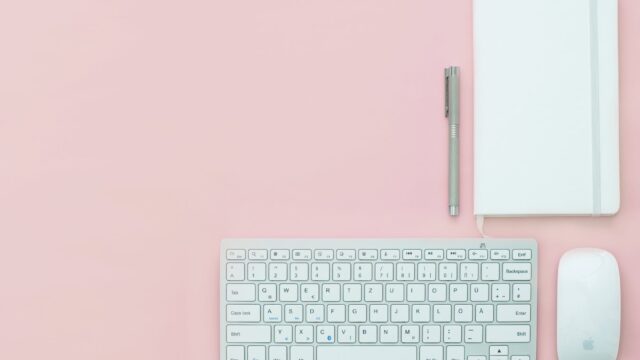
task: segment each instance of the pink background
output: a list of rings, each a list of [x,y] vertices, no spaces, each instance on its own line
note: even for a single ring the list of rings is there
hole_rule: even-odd
[[[471,1],[277,0],[269,1],[25,0],[2,2],[0,10],[0,359],[216,359],[218,355],[218,249],[220,238],[233,236],[384,237],[413,236],[478,236],[472,214],[472,54]],[[598,246],[614,252],[620,263],[623,287],[622,359],[640,358],[640,289],[638,257],[640,253],[640,98],[640,1],[620,0],[620,108],[622,175],[622,210],[613,218],[489,219],[485,231],[492,236],[535,237],[540,245],[539,359],[555,359],[555,280],[557,263],[562,252],[577,246]],[[451,63],[462,66],[462,215],[454,220],[446,214],[446,122],[443,118],[443,68]]]

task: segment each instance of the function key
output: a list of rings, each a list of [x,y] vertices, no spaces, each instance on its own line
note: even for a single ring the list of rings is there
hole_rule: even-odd
[[[509,258],[509,250],[491,250],[491,259],[494,260],[508,260]]]
[[[286,260],[290,258],[290,254],[288,249],[272,249],[270,252],[270,258],[273,260]]]
[[[337,259],[340,260],[355,260],[356,256],[356,251],[353,249],[341,249],[337,250]]]
[[[444,259],[444,250],[438,249],[439,250],[430,249],[426,249],[425,252],[424,259],[427,260],[440,260]]]
[[[307,249],[295,249],[291,252],[293,252],[293,259],[296,260],[311,260],[311,250]]]
[[[333,250],[329,249],[316,249],[314,252],[314,258],[317,260],[331,260],[335,257],[334,256]]]
[[[421,250],[413,249],[406,249],[404,250],[403,251],[403,259],[406,260],[420,260],[422,257],[422,252]]]
[[[469,259],[472,260],[487,260],[488,258],[488,250],[484,249],[471,249],[473,250],[469,250]]]
[[[463,249],[448,249],[447,252],[447,259],[450,260],[465,260],[466,258],[466,251]]]
[[[359,259],[362,260],[377,260],[378,256],[378,253],[376,249],[360,249],[359,252]]]
[[[382,249],[380,252],[380,258],[383,260],[399,260],[400,258],[400,251],[396,249]]]
[[[228,249],[226,253],[227,259],[232,260],[243,260],[247,257],[246,256],[245,250],[241,249]]]
[[[514,260],[531,260],[532,255],[532,251],[529,249],[516,249],[512,251],[512,256]]]
[[[263,249],[250,249],[249,252],[249,259],[254,260],[265,260],[268,258],[268,254],[267,250]]]

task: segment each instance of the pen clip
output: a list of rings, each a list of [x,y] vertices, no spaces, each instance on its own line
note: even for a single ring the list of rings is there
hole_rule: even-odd
[[[445,112],[445,118],[448,118],[449,114],[449,90],[450,72],[450,68],[445,68],[445,98],[444,96],[445,102],[445,108],[444,106]]]

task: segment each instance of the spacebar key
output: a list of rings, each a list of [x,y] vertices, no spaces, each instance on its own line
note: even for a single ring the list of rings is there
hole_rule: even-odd
[[[413,346],[339,346],[317,346],[317,360],[387,360],[391,359],[396,360],[417,360],[417,348]]]

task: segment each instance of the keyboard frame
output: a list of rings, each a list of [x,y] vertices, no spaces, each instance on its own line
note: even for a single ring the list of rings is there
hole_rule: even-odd
[[[529,238],[226,238],[221,241],[220,250],[219,286],[220,344],[220,359],[226,360],[226,345],[241,345],[236,343],[227,343],[226,334],[226,309],[227,305],[226,294],[226,283],[250,283],[249,281],[235,282],[226,280],[226,262],[235,260],[226,260],[227,249],[246,249],[245,265],[249,261],[248,256],[248,249],[285,249],[289,250],[302,249],[318,249],[391,249],[418,249],[422,250],[431,249],[465,249],[510,250],[510,261],[512,261],[512,249],[531,249],[531,260],[525,261],[531,263],[531,300],[530,343],[509,343],[509,359],[511,355],[529,355],[531,360],[535,360],[537,355],[537,330],[538,298],[537,294],[538,264],[538,245],[536,240]],[[467,343],[463,342],[454,344],[438,343],[445,347],[449,345],[463,345],[467,351],[465,356],[474,355],[473,349],[485,348],[489,345],[505,345],[505,343]],[[445,251],[445,258],[436,262],[492,262],[490,252],[487,260],[469,260],[468,255],[465,260],[447,260]],[[399,342],[395,344],[383,344],[387,346],[416,346],[418,360],[420,346],[438,344],[427,344],[420,342],[416,344],[404,344]],[[258,345],[267,347],[275,345],[295,346],[295,342],[288,344],[277,344],[273,342],[257,344],[244,343],[243,346]],[[346,346],[337,343],[331,344],[319,344],[315,342],[302,345],[323,346]],[[280,262],[304,262],[311,263],[317,260],[292,260],[291,256],[289,260],[276,260]],[[342,262],[351,261],[373,262],[382,260],[359,260],[357,251],[355,260],[342,260]],[[393,261],[422,262],[430,260],[400,260]],[[512,300],[499,304],[517,304]],[[459,324],[452,321],[448,323],[440,323],[440,325]],[[478,280],[477,283],[491,283],[491,281]],[[323,323],[314,323],[313,325],[328,325],[327,321]],[[256,262],[269,262],[269,260],[252,260]],[[455,304],[450,300],[441,304]],[[405,324],[426,325],[409,322]],[[316,304],[327,304],[319,300]],[[339,261],[334,258],[329,262]],[[277,324],[288,324],[283,321]],[[349,346],[360,346],[356,343]],[[420,283],[417,279],[412,283]],[[254,304],[262,304],[257,300]],[[290,323],[295,327],[298,323]],[[485,333],[482,340],[486,340]],[[504,260],[494,260],[504,262]]]

